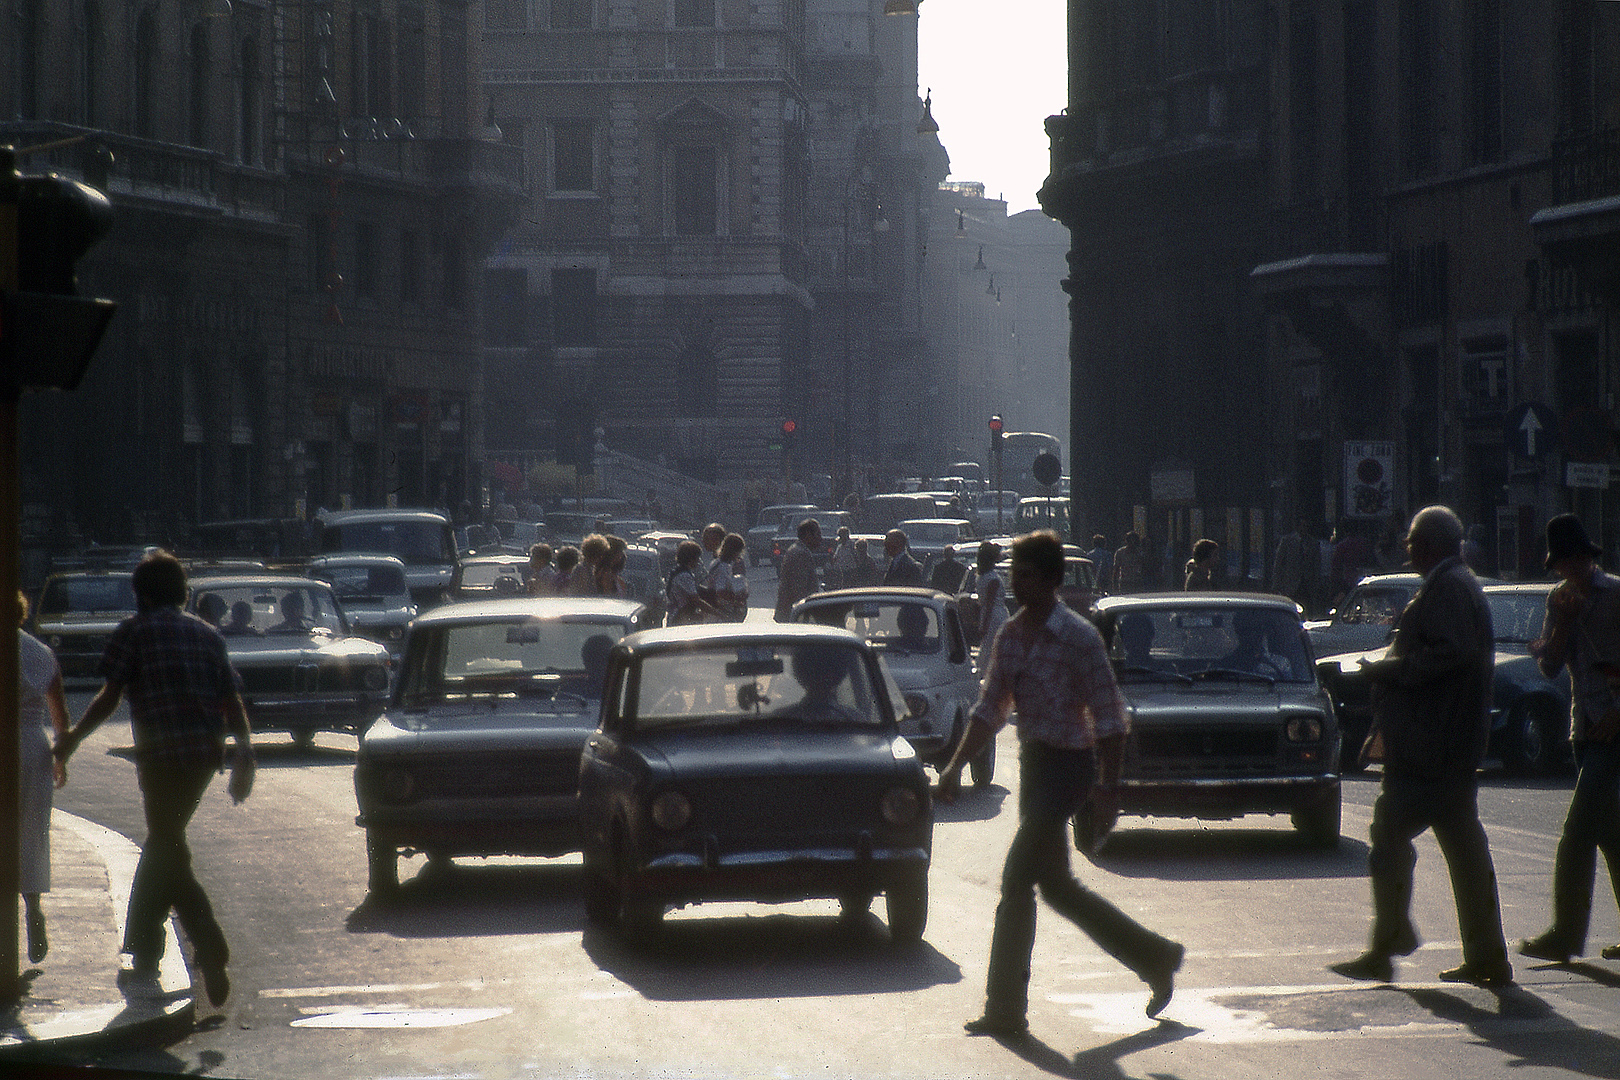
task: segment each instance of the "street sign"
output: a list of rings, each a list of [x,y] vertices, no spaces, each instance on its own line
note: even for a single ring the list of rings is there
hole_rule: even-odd
[[[1608,487],[1610,474],[1608,464],[1601,462],[1566,462],[1566,485],[1572,488],[1590,488],[1603,489]]]
[[[1518,456],[1534,459],[1541,457],[1555,448],[1558,442],[1558,424],[1556,416],[1550,408],[1538,402],[1523,402],[1509,412],[1504,428],[1504,435],[1508,444]]]
[[[1031,465],[1031,473],[1036,480],[1044,486],[1051,487],[1057,484],[1061,477],[1061,462],[1057,457],[1049,452],[1043,452],[1036,456]]]
[[[1345,516],[1353,518],[1379,517],[1389,513],[1392,507],[1393,481],[1394,443],[1385,441],[1348,441],[1344,443]]]

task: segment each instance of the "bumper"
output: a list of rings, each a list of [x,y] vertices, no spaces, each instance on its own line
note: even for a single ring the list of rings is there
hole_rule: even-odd
[[[630,883],[636,891],[676,904],[704,900],[759,900],[775,902],[837,897],[858,892],[881,893],[892,883],[927,872],[931,855],[926,847],[845,847],[784,850],[754,850],[720,854],[711,841],[702,854],[680,852],[656,856],[638,868]]]
[[[386,695],[379,694],[374,698],[357,698],[287,697],[277,696],[251,697],[245,702],[254,731],[361,731],[381,714],[386,704]]]
[[[498,855],[553,856],[580,851],[581,844],[577,813],[547,821],[531,815],[510,814],[493,817],[461,817],[409,818],[396,814],[363,812],[355,818],[357,825],[367,829],[374,840],[407,851],[434,851],[448,855],[485,856]]]
[[[1122,814],[1228,820],[1251,814],[1273,814],[1306,811],[1340,799],[1340,780],[1337,774],[1311,776],[1233,780],[1226,779],[1158,780],[1124,779],[1119,790]]]

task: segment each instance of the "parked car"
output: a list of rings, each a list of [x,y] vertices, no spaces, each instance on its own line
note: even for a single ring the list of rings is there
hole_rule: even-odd
[[[662,626],[668,606],[667,580],[673,567],[673,559],[668,567],[664,565],[662,552],[652,544],[634,543],[626,548],[626,562],[621,574],[628,588],[628,598],[643,603],[649,609],[643,624],[650,627]]]
[[[65,679],[99,678],[100,663],[108,638],[122,620],[136,613],[137,605],[130,573],[125,571],[96,570],[52,574],[47,577],[37,603],[33,605],[29,623],[30,632],[53,649]]]
[[[1571,687],[1567,670],[1548,680],[1527,646],[1541,634],[1547,596],[1554,582],[1488,585],[1483,588],[1491,611],[1495,641],[1489,757],[1499,760],[1511,776],[1545,776],[1572,765],[1573,757],[1569,740]],[[1371,724],[1371,687],[1361,670],[1362,661],[1384,657],[1386,646],[1330,657],[1317,661],[1320,678],[1334,700],[1344,734],[1343,772],[1360,771],[1358,756]]]
[[[501,596],[516,596],[525,593],[529,561],[526,555],[506,554],[469,556],[462,559],[458,592],[459,599],[474,599]]]
[[[822,547],[815,553],[817,566],[824,570],[830,561],[838,528],[850,526],[851,515],[847,511],[824,510],[817,509],[806,511],[789,511],[784,513],[783,523],[772,540],[768,561],[779,571],[782,560],[787,551],[798,540],[797,529],[803,521],[814,518],[820,526],[822,537]]]
[[[613,642],[646,625],[646,608],[632,601],[604,598],[520,598],[448,604],[422,615],[411,628],[396,689],[385,713],[361,735],[354,776],[359,825],[366,830],[369,889],[382,896],[398,887],[398,855],[424,851],[431,860],[494,855],[553,856],[579,850],[577,789],[581,748],[596,725],[607,654]]]
[[[791,512],[808,513],[816,511],[818,507],[812,504],[773,504],[765,507],[760,511],[756,523],[748,529],[745,537],[750,565],[759,566],[769,559],[775,538],[781,529],[785,515]]]
[[[307,745],[318,731],[359,732],[380,713],[388,698],[392,663],[387,647],[354,633],[329,583],[311,578],[291,575],[261,574],[193,578],[188,609],[217,627],[225,637],[230,659],[242,678],[247,711],[255,731],[289,731],[299,745]]]
[[[459,549],[449,520],[441,514],[429,511],[377,509],[327,512],[320,517],[318,548],[322,554],[391,554],[404,562],[411,593],[419,608],[424,609],[453,598],[457,585]]]
[[[922,566],[925,576],[931,572],[933,565],[947,546],[954,547],[965,563],[971,563],[976,555],[977,538],[971,523],[965,519],[940,517],[903,520],[897,527],[906,533],[911,554]]]
[[[610,658],[600,725],[586,743],[578,776],[587,917],[638,933],[656,926],[667,906],[719,900],[791,901],[836,897],[847,914],[864,912],[878,892],[885,895],[891,939],[915,943],[926,927],[933,820],[928,781],[918,754],[899,731],[900,692],[869,644],[846,630],[807,625],[723,624],[648,631],[623,638]]]
[[[1379,648],[1386,644],[1396,620],[1423,580],[1421,575],[1409,572],[1366,576],[1357,583],[1326,619],[1309,621],[1305,625],[1315,656],[1321,658]]]
[[[1341,799],[1339,766],[1340,735],[1331,701],[1318,681],[1296,605],[1285,597],[1219,592],[1107,597],[1098,602],[1096,614],[1130,712],[1131,731],[1127,740],[1119,798],[1123,814],[1228,819],[1255,813],[1289,813],[1294,826],[1315,846],[1335,848],[1340,839]],[[1087,851],[1097,843],[1088,812],[1076,816],[1076,844]]]
[[[311,559],[306,572],[312,577],[330,584],[354,632],[384,645],[396,659],[401,655],[406,630],[419,611],[409,592],[403,561],[391,556],[371,555],[333,555]]]
[[[1059,599],[1078,613],[1089,617],[1103,592],[1098,584],[1095,562],[1076,553],[1079,549],[1073,545],[1065,545],[1065,572],[1058,589]],[[974,568],[964,579],[964,591],[959,596],[960,611],[970,644],[976,647],[986,643],[979,641],[977,631],[979,623],[979,597],[975,584],[978,572]],[[1009,557],[998,563],[996,568],[1004,584],[1003,600],[1010,614],[1016,612],[1018,605],[1011,591],[1011,562]],[[1012,537],[999,540],[1005,553],[1010,550]],[[964,560],[971,564],[976,553],[970,550]]]
[[[927,764],[943,769],[966,729],[967,719],[977,699],[980,681],[953,597],[931,589],[908,587],[849,588],[816,594],[794,605],[791,621],[846,628],[867,640],[877,651],[903,693],[907,708],[900,718],[900,729]],[[969,766],[973,785],[981,788],[990,784],[994,775],[995,745],[993,740]]]
[[[1068,538],[1070,531],[1070,500],[1065,497],[1027,497],[1020,499],[1015,512],[1012,529],[1016,535],[1044,529],[1055,531],[1062,538]]]
[[[883,534],[896,527],[904,520],[937,517],[938,507],[931,495],[916,491],[873,494],[866,496],[854,512],[854,520],[851,526],[852,532]]]
[[[970,512],[970,520],[974,523],[975,532],[981,536],[1002,533],[1013,527],[1020,498],[1019,492],[1009,489],[980,491],[975,497]],[[998,518],[998,504],[1001,511]]]

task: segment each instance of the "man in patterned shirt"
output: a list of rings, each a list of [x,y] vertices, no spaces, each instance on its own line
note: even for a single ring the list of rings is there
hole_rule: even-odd
[[[101,666],[105,682],[80,721],[57,743],[56,754],[64,763],[84,737],[105,721],[128,691],[138,780],[145,808],[147,835],[132,883],[123,951],[131,955],[133,978],[154,978],[164,950],[164,921],[172,907],[192,942],[210,1000],[218,1007],[228,998],[228,946],[205,891],[194,875],[185,832],[207,786],[224,761],[224,736],[227,725],[236,742],[231,795],[239,801],[246,795],[237,778],[251,769],[252,753],[249,724],[223,638],[212,626],[182,610],[189,592],[184,568],[172,554],[160,551],[148,555],[131,575],[139,611],[116,627],[105,649]]]
[[[968,1033],[1017,1038],[1025,1034],[1030,961],[1035,933],[1035,886],[1050,905],[1147,982],[1151,994],[1146,1013],[1155,1017],[1169,1001],[1184,947],[1145,928],[1072,877],[1065,823],[1091,797],[1111,805],[1123,762],[1123,744],[1129,721],[1099,631],[1057,599],[1064,568],[1063,545],[1054,532],[1042,531],[1017,538],[1012,547],[1012,591],[1021,608],[996,634],[981,694],[964,737],[939,777],[937,797],[948,804],[959,795],[961,770],[1004,725],[1016,705],[1020,753],[1019,826],[1006,858],[991,947],[984,1015],[964,1025]]]

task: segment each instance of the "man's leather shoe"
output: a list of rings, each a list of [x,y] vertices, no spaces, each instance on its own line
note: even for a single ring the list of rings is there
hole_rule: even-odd
[[[1330,970],[1348,978],[1364,981],[1389,982],[1393,980],[1393,966],[1391,958],[1388,954],[1374,951],[1368,951],[1355,959],[1329,965]]]
[[[1568,963],[1574,952],[1559,939],[1550,933],[1545,933],[1537,937],[1520,940],[1518,952],[1525,956],[1554,963]]]
[[[1620,960],[1620,944],[1618,944],[1604,947],[1601,951],[1601,958],[1608,960]]]
[[[222,1006],[229,996],[230,981],[223,964],[202,965],[200,969],[210,1002],[216,1007]]]
[[[1513,983],[1512,967],[1505,962],[1500,967],[1493,965],[1477,965],[1465,963],[1455,968],[1444,970],[1438,973],[1438,977],[1442,982],[1467,983],[1483,987],[1503,986]]]
[[[965,1032],[971,1035],[987,1035],[1004,1038],[1017,1038],[1027,1035],[1028,1031],[1027,1019],[1020,1017],[1000,1017],[987,1014],[963,1024]]]
[[[1172,996],[1174,987],[1174,974],[1180,967],[1184,958],[1184,946],[1176,943],[1172,950],[1158,967],[1145,975],[1145,980],[1148,984],[1151,992],[1146,1008],[1146,1015],[1150,1018],[1156,1018],[1168,1004]]]

